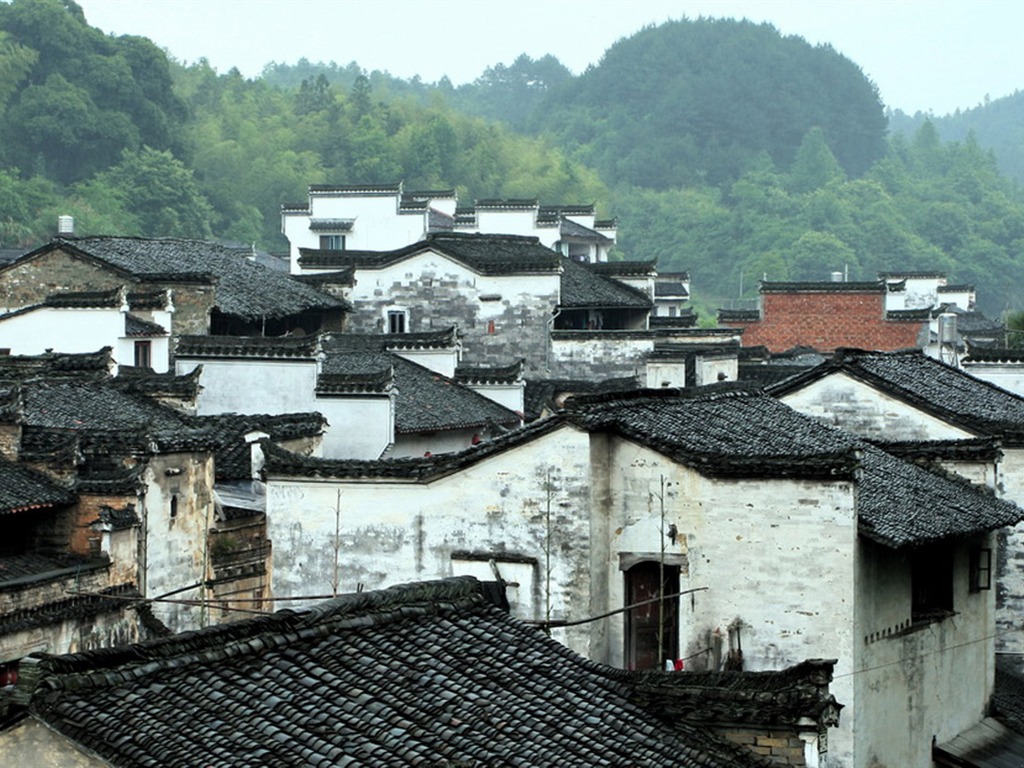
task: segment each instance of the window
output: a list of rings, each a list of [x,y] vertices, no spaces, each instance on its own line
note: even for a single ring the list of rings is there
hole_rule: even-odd
[[[912,620],[916,622],[933,621],[943,618],[953,612],[953,554],[948,548],[938,547],[925,547],[911,553],[911,559]]]
[[[387,313],[388,329],[388,333],[394,334],[407,333],[407,312],[403,310],[389,310]]]
[[[320,249],[325,250],[345,250],[345,235],[335,234],[333,235],[322,235],[319,237]]]
[[[991,589],[991,549],[978,547],[971,550],[970,555],[970,576],[969,591],[973,593]]]
[[[647,669],[662,669],[665,659],[675,660],[678,655],[678,612],[680,576],[680,568],[676,565],[664,565],[651,561],[642,561],[625,572],[625,593],[627,605],[637,606],[626,612],[625,657],[627,668],[632,670]]]
[[[142,368],[151,368],[151,341],[147,340],[134,341],[134,366]]]
[[[170,501],[169,516],[172,520],[176,518],[178,510],[178,498],[176,494],[171,497]]]

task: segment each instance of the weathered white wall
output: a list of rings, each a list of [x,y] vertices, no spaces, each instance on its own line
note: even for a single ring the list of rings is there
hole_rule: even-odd
[[[720,381],[736,381],[738,377],[738,357],[714,357],[698,356],[695,367],[696,379],[695,385],[699,386],[716,383]]]
[[[589,453],[587,435],[567,425],[516,449],[487,458],[457,473],[426,484],[382,480],[377,482],[336,481],[267,477],[268,532],[274,548],[273,595],[287,596],[331,593],[335,570],[334,546],[338,544],[337,571],[339,592],[353,592],[359,584],[370,590],[401,582],[453,576],[452,553],[465,552],[533,558],[533,593],[528,601],[520,594],[521,615],[532,617],[546,613],[549,597],[553,617],[585,618],[589,604]],[[589,632],[585,627],[556,632],[555,637],[587,656]],[[545,564],[551,552],[550,593],[547,588],[549,576]]]
[[[181,453],[156,455],[149,460],[144,476],[146,487],[142,513],[145,545],[144,562],[144,588],[146,597],[156,597],[175,590],[203,582],[210,575],[207,533],[214,519],[213,485],[214,481],[214,465],[212,453]],[[152,605],[154,614],[176,632],[205,626],[208,617],[200,607],[157,602]],[[197,587],[174,596],[181,599],[197,599],[205,594],[204,587]],[[177,498],[176,513],[172,518],[172,501]]]
[[[5,318],[0,323],[0,347],[10,348],[13,355],[36,355],[51,349],[58,352],[71,353],[93,352],[105,346],[116,347],[118,339],[124,335],[124,313],[116,308],[101,308],[89,309],[41,307],[35,310]],[[132,364],[131,358],[117,362]]]
[[[327,420],[328,424],[322,445],[323,456],[329,458],[377,459],[393,441],[393,403],[388,395],[316,397],[317,362],[310,360],[280,361],[260,359],[239,360],[200,358],[177,358],[175,367],[179,375],[190,372],[200,363],[203,367],[200,379],[201,388],[197,400],[197,414],[202,415],[229,413],[254,414],[278,414],[320,412]]]
[[[674,546],[665,538],[667,554],[687,559],[680,578],[680,589],[708,588],[680,600],[680,654],[692,669],[703,669],[711,659],[707,650],[717,632],[727,637],[729,626],[739,621],[745,670],[779,669],[809,658],[839,658],[831,692],[847,707],[856,707],[849,672],[853,670],[856,632],[853,619],[857,535],[853,488],[849,482],[778,480],[713,480],[674,463],[653,451],[623,440],[598,437],[593,443],[592,466],[594,509],[592,572],[603,576],[604,584],[593,588],[592,614],[624,605],[623,559],[632,556],[657,561],[662,545],[662,531],[675,524],[679,535]],[[620,616],[592,625],[595,660],[623,665],[624,617]],[[853,733],[848,721],[830,733],[830,759],[847,759],[853,754]]]
[[[581,332],[577,334],[569,332],[557,332],[551,340],[551,378],[610,378],[634,375],[645,366],[645,358],[654,348],[655,339],[654,335],[634,334],[630,332],[603,331],[599,333]]]
[[[686,386],[686,366],[684,360],[673,361],[661,360],[647,360],[645,367],[645,387],[650,388],[674,387],[681,388]]]
[[[162,336],[148,339],[151,345],[150,354],[150,361],[152,370],[157,373],[165,373],[169,370],[170,348],[170,336]],[[119,364],[134,365],[135,342],[142,340],[136,337],[122,337],[117,340],[115,348],[115,359]]]
[[[827,424],[837,426],[866,438],[900,441],[963,439],[976,436],[919,410],[841,372],[837,372],[809,384],[798,390],[782,396],[780,400],[801,413],[814,417]]]
[[[1024,657],[1024,633],[1021,629],[1024,612],[1024,521],[1012,527],[1003,529],[999,532],[996,548],[998,552],[996,567],[996,608],[997,649],[1002,653],[1014,654]],[[1024,447],[1004,447],[1002,460],[999,466],[999,483],[1003,497],[1024,507]]]
[[[526,274],[488,276],[479,274],[441,254],[429,250],[378,270],[359,269],[355,277],[356,284],[347,297],[356,308],[348,324],[353,332],[378,332],[386,329],[385,323],[388,309],[407,311],[409,332],[422,332],[457,326],[460,332],[464,363],[475,365],[507,365],[518,358],[526,358],[528,371],[543,370],[551,313],[559,300],[560,276],[556,273]]]
[[[1010,363],[1003,364],[995,363],[974,363],[968,362],[961,365],[964,370],[978,378],[1003,388],[1018,395],[1024,396],[1024,366]]]
[[[976,725],[986,710],[994,679],[994,641],[991,631],[995,607],[994,590],[969,593],[969,546],[963,542],[954,551],[954,616],[935,622],[910,625],[911,585],[908,560],[903,554],[862,542],[858,580],[856,661],[852,677],[857,707],[842,710],[843,728],[852,728],[858,742],[853,766],[930,766],[932,737],[941,743]],[[994,536],[988,535],[975,542],[991,545]],[[832,686],[833,693],[845,681],[837,679]]]
[[[192,371],[198,363],[204,366],[199,380],[201,386],[197,401],[197,414],[202,415],[229,413],[253,414],[309,412],[313,409],[318,364],[313,360],[295,360],[279,361],[260,359],[237,360],[201,358],[194,359],[179,357],[176,361],[176,370],[179,375]]]
[[[479,429],[459,429],[425,434],[396,434],[393,447],[388,456],[392,458],[425,456],[427,453],[436,454],[457,452],[472,446],[472,438],[479,433]]]
[[[314,193],[310,195],[311,215],[283,215],[282,230],[290,242],[291,274],[300,274],[298,259],[300,248],[319,249],[319,236],[326,233],[309,231],[310,219],[355,219],[352,230],[345,233],[347,250],[394,250],[421,240],[425,237],[427,226],[426,212],[399,213],[399,198],[398,194],[373,196],[343,195]]]
[[[409,349],[399,348],[392,350],[394,354],[449,378],[454,377],[459,358],[459,350],[455,348],[433,349]]]
[[[521,381],[519,383],[509,384],[481,385],[475,384],[467,385],[470,389],[507,408],[521,415],[525,412],[524,397],[525,383]]]

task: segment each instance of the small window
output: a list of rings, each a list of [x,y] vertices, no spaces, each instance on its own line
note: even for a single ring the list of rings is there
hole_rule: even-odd
[[[974,593],[991,589],[991,549],[985,548],[973,548],[970,554],[970,592]]]
[[[170,501],[169,516],[172,520],[176,518],[178,510],[178,499],[177,495],[172,495]]]
[[[134,366],[142,368],[151,368],[152,363],[151,354],[151,341],[147,340],[134,341]]]
[[[926,547],[911,553],[912,604],[912,620],[916,622],[925,621],[934,621],[945,617],[953,612],[953,557],[950,549],[938,547]]]
[[[395,334],[407,333],[407,312],[403,310],[390,310],[387,312],[388,328],[388,333]]]
[[[325,250],[345,250],[345,235],[335,234],[333,235],[322,235],[319,237],[320,249]]]

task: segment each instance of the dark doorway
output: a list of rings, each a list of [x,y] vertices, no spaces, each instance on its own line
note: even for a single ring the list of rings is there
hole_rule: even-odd
[[[676,659],[678,655],[678,615],[679,567],[674,565],[662,565],[654,561],[645,561],[633,566],[625,574],[626,605],[648,602],[626,612],[625,657],[627,669],[662,669],[665,659]],[[659,596],[670,596],[659,601]]]

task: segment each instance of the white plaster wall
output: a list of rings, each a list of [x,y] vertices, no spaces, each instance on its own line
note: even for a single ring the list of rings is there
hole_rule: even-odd
[[[269,477],[267,483],[268,532],[274,548],[273,595],[288,596],[331,593],[334,574],[334,544],[338,542],[338,590],[351,593],[361,584],[366,589],[377,589],[394,583],[453,576],[452,552],[507,553],[537,561],[533,582],[536,586],[524,616],[531,618],[547,611],[549,594],[552,614],[556,618],[584,618],[589,607],[589,453],[587,436],[566,425],[517,448],[480,461],[455,474],[426,484],[382,480],[378,482],[340,481]],[[589,651],[586,627],[556,632],[555,636],[585,656]],[[545,565],[549,551],[551,558],[550,575]]]
[[[477,227],[475,231],[483,233],[517,235],[524,236],[539,236],[543,233],[548,232],[553,233],[553,238],[549,237],[550,242],[543,243],[549,247],[559,238],[559,232],[557,227],[540,229],[535,226],[537,211],[536,207],[527,209],[499,211],[500,210],[477,210]]]
[[[251,414],[306,412],[316,410],[314,394],[318,364],[311,360],[294,360],[282,361],[255,359],[233,360],[177,357],[176,370],[179,375],[190,372],[200,363],[203,367],[200,379],[201,388],[197,400],[197,414],[202,415],[229,413]]]
[[[40,355],[48,349],[65,353],[93,352],[105,346],[117,347],[118,339],[124,335],[124,314],[117,308],[78,309],[41,307],[35,310],[0,321],[0,347],[10,348],[12,355]]]
[[[720,381],[736,381],[738,377],[738,357],[724,358],[708,358],[701,356],[696,360],[696,386],[716,383]]]
[[[352,230],[346,233],[346,250],[390,250],[397,249],[424,239],[427,227],[426,213],[398,214],[399,195],[365,196],[329,195],[311,194],[310,198],[311,216],[290,214],[282,216],[282,231],[290,241],[291,274],[299,273],[298,257],[300,248],[319,248],[319,236],[324,233],[309,231],[310,219],[355,219]]]
[[[978,378],[1003,388],[1018,395],[1024,396],[1024,366],[1011,364],[969,363],[961,364],[964,370]]]
[[[594,442],[593,467],[595,521],[592,571],[606,582],[593,588],[592,614],[623,606],[625,598],[621,555],[637,553],[659,554],[662,543],[662,495],[664,495],[664,527],[675,524],[680,535],[675,546],[665,539],[668,555],[686,555],[689,570],[680,577],[680,589],[707,588],[680,600],[680,654],[691,668],[700,669],[709,661],[708,647],[715,632],[727,635],[729,625],[740,620],[745,670],[779,669],[809,658],[839,658],[832,692],[846,707],[855,707],[852,681],[847,677],[854,664],[854,614],[857,529],[852,485],[848,482],[780,480],[712,480],[638,445],[614,438]],[[607,654],[598,660],[622,666],[625,618],[620,615],[593,626],[595,651]],[[853,732],[848,718],[830,734],[830,759],[848,760],[853,753]]]
[[[954,609],[957,615],[897,632],[910,621],[911,593],[909,566],[904,555],[863,542],[858,585],[857,658],[851,679],[854,683],[856,707],[844,709],[840,719],[858,735],[854,766],[930,766],[933,735],[940,744],[978,723],[983,715],[994,685],[994,641],[991,631],[995,607],[994,590],[969,593],[969,544],[963,543],[956,548],[954,559]],[[992,544],[992,535],[978,539],[980,544]]]
[[[495,402],[521,415],[525,411],[524,398],[525,384],[521,382],[516,384],[500,385],[471,385],[469,388]]]
[[[946,279],[937,277],[924,277],[922,278],[906,278],[906,284],[904,305],[906,309],[922,309],[937,305],[937,290],[939,286],[946,284]]]
[[[162,454],[150,459],[144,474],[146,489],[142,513],[144,529],[144,581],[146,597],[155,597],[203,582],[210,575],[207,533],[214,518],[213,488],[214,478],[214,464],[212,454]],[[153,604],[153,613],[175,632],[204,627],[208,622],[208,612],[199,607],[157,602]],[[194,587],[173,596],[179,599],[197,599],[204,596],[206,591],[203,587]],[[171,516],[173,497],[177,497],[176,514]]]
[[[644,364],[644,359],[654,348],[654,337],[634,338],[618,336],[615,331],[603,331],[600,336],[581,336],[577,338],[553,338],[551,344],[551,376],[557,378],[612,377],[634,375]]]
[[[155,373],[166,373],[169,369],[170,344],[168,335],[149,339],[151,343],[151,367]],[[134,337],[122,337],[117,340],[115,359],[119,364],[134,365],[134,358],[135,342],[141,339]]]
[[[444,349],[400,349],[391,350],[396,354],[403,358],[449,378],[454,377],[459,358],[459,352],[458,348]]]
[[[863,437],[896,441],[963,439],[977,436],[948,424],[843,373],[839,372],[826,376],[778,399],[798,411],[818,419],[827,424],[840,427]]]
[[[322,456],[326,458],[353,459],[378,459],[394,440],[393,403],[390,397],[385,395],[359,397],[349,396],[340,398],[322,397],[316,398],[307,410],[319,412],[327,419],[328,425],[322,441]]]
[[[645,387],[650,388],[675,387],[681,388],[686,386],[685,362],[647,360],[645,369],[646,381]]]
[[[412,457],[423,456],[429,453],[433,454],[452,453],[471,447],[473,435],[479,434],[479,429],[461,429],[459,430],[448,430],[426,434],[399,434],[395,436],[394,446],[390,454],[391,458]]]
[[[996,612],[997,648],[1002,653],[1024,656],[1024,523],[1019,523],[1015,526],[1003,529],[998,534],[996,574],[998,578],[996,597]],[[1024,507],[1024,447],[1011,447],[1003,446],[1003,458],[999,467],[999,486],[1004,498]]]

